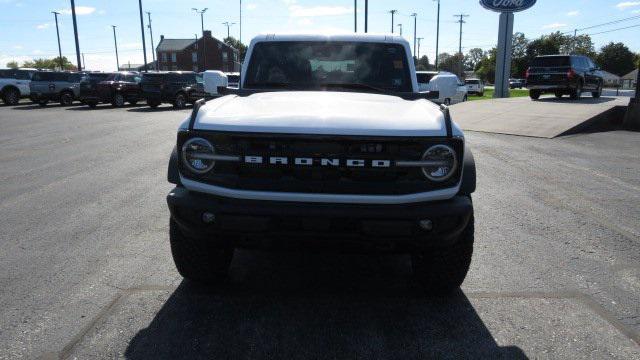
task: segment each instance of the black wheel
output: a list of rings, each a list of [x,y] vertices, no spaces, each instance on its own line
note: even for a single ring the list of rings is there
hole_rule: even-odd
[[[183,93],[178,93],[175,98],[175,99],[173,103],[174,108],[178,109],[182,109],[185,108],[187,103],[185,94]]]
[[[115,93],[112,101],[112,105],[115,107],[123,107],[125,104],[125,100],[124,96],[120,93]]]
[[[99,102],[91,101],[87,101],[86,103],[89,107],[93,109],[97,107],[98,103]]]
[[[582,94],[582,83],[578,83],[577,87],[571,91],[570,98],[574,100],[578,100],[581,98]]]
[[[138,101],[139,100],[130,100],[129,103],[130,104],[134,106],[137,105]]]
[[[451,99],[447,98],[444,100],[444,105],[449,106],[451,105]]]
[[[468,96],[466,95],[464,96],[462,101],[464,102],[468,101]]]
[[[597,91],[592,92],[592,97],[595,98],[600,98],[602,94],[602,84],[599,84],[597,89],[595,90]]]
[[[434,294],[445,294],[453,291],[460,287],[464,280],[469,269],[471,262],[473,250],[474,236],[474,219],[472,215],[467,226],[464,230],[455,244],[448,248],[432,249],[431,250],[412,254],[412,262],[413,274],[418,283],[427,291]]]
[[[72,105],[74,98],[73,94],[69,92],[65,91],[66,92],[61,93],[59,103],[60,101],[60,105],[64,106],[68,106]]]
[[[529,94],[530,98],[534,100],[538,100],[539,99],[541,95],[540,91],[536,90],[530,90]]]
[[[485,96],[484,95],[484,92],[480,92],[478,95],[481,97]]]
[[[14,88],[9,88],[4,91],[3,94],[2,99],[3,97],[3,102],[7,105],[17,105],[20,99],[20,94],[18,90]]]
[[[40,107],[44,107],[48,104],[48,100],[40,100],[39,102],[38,100],[38,104]]]
[[[561,98],[563,97],[563,93],[559,91],[556,91],[554,94],[556,98]]]
[[[175,265],[178,271],[184,278],[201,283],[208,284],[215,284],[220,282],[227,278],[230,264],[233,257],[233,248],[215,246],[210,239],[203,240],[191,238],[183,234],[173,219],[170,219],[170,242],[171,250]]]
[[[155,109],[156,108],[161,104],[159,101],[147,101],[148,106]]]

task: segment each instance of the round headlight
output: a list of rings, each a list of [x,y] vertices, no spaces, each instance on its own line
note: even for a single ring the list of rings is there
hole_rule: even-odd
[[[198,174],[203,174],[211,170],[215,165],[215,161],[212,159],[215,152],[213,145],[205,139],[201,138],[192,138],[185,142],[182,148],[182,160],[185,166],[192,172]]]
[[[458,163],[455,150],[447,145],[436,145],[429,148],[423,155],[422,160],[426,164],[422,168],[423,174],[431,181],[441,182],[450,178],[456,171]]]

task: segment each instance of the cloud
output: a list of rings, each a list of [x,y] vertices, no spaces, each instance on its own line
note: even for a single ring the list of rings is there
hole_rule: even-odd
[[[542,29],[555,29],[562,28],[567,26],[567,24],[561,23],[552,23],[550,24],[549,24],[542,26]]]
[[[618,3],[615,7],[621,10],[625,10],[625,9],[633,7],[640,6],[640,1],[625,1],[627,2],[622,2]]]
[[[13,47],[13,48],[19,50],[23,49],[23,46],[21,45],[16,45],[14,46]]]
[[[580,15],[580,11],[576,10],[572,11],[571,11],[567,13],[567,16],[571,17],[575,17]]]
[[[311,19],[307,18],[300,18],[296,23],[297,25],[302,26],[309,26],[313,24],[313,22]]]
[[[331,16],[335,16],[348,14],[352,14],[354,10],[353,7],[335,6],[321,6],[305,7],[298,5],[290,5],[289,8],[290,16],[295,17],[308,17]]]
[[[247,10],[251,11],[256,9],[258,6],[258,5],[254,3],[250,3],[245,6]]]
[[[36,29],[41,30],[47,29],[52,25],[49,23],[42,23],[44,24],[40,24],[36,25]]]
[[[83,6],[77,6],[75,7],[76,15],[80,16],[81,15],[88,15],[94,13],[97,9],[93,7]],[[58,11],[61,13],[67,15],[71,15],[72,13],[71,9],[63,9]]]

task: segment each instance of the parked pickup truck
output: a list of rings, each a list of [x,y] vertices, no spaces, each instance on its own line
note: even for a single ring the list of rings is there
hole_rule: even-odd
[[[387,35],[350,34],[346,35],[264,35],[252,40],[244,64],[239,89],[227,89],[228,79],[223,72],[209,71],[204,73],[205,91],[212,95],[225,95],[211,100],[199,100],[188,118],[179,126],[176,145],[169,160],[168,180],[176,186],[166,197],[170,211],[170,244],[176,267],[185,278],[215,285],[226,277],[235,248],[300,249],[324,249],[369,252],[410,253],[415,279],[432,292],[448,292],[459,287],[467,274],[471,260],[474,238],[474,220],[471,196],[475,189],[475,164],[461,130],[451,119],[448,108],[430,102],[438,93],[419,93],[409,44],[402,37]]]

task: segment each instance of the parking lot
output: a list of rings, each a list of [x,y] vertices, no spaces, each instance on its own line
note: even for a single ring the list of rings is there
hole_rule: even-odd
[[[410,270],[408,257],[236,251],[229,284],[213,291],[183,281],[173,266],[168,241],[168,212],[164,197],[172,187],[166,180],[167,159],[175,141],[175,129],[191,110],[174,111],[171,107],[126,107],[122,109],[50,106],[44,109],[27,103],[12,107],[0,107],[0,288],[0,358],[83,358],[100,357],[155,358],[398,358],[615,358],[640,358],[640,169],[640,135],[609,127],[551,139],[467,132],[467,143],[474,153],[478,171],[478,191],[474,194],[476,241],[472,268],[460,292],[451,298],[429,298],[420,294],[406,279]]]

